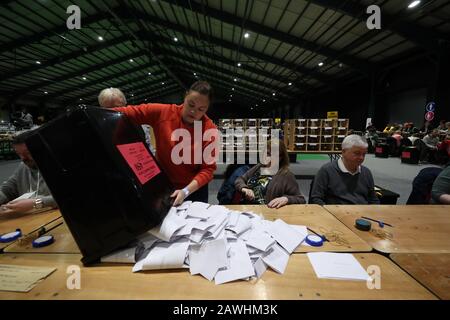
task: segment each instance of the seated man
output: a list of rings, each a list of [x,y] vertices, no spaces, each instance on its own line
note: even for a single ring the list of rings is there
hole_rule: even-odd
[[[439,142],[439,131],[435,129],[433,131],[426,135],[417,146],[420,152],[420,158],[419,158],[421,162],[426,162],[430,160],[434,160],[437,149],[437,146]]]
[[[309,203],[322,205],[329,204],[379,204],[379,200],[376,195],[374,189],[374,181],[370,170],[362,165],[366,155],[368,144],[361,136],[355,135],[349,135],[342,141],[342,155],[340,159],[323,165],[315,176],[310,198]]]
[[[438,204],[450,204],[450,165],[447,165],[447,167],[443,169],[439,175],[433,183],[431,195],[432,199],[431,203]]]
[[[38,210],[44,208],[54,208],[57,206],[47,186],[27,148],[25,141],[30,132],[30,130],[15,137],[12,143],[14,149],[22,161],[12,176],[0,186],[0,214],[5,213],[26,213],[34,209]],[[18,200],[13,200],[19,197],[23,198]]]

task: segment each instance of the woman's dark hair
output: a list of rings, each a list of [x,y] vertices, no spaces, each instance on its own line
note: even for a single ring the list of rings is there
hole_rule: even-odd
[[[208,82],[204,81],[196,81],[196,82],[192,84],[189,90],[190,91],[195,91],[203,95],[207,95],[210,101],[210,103],[213,99],[214,93],[212,88],[210,84]]]

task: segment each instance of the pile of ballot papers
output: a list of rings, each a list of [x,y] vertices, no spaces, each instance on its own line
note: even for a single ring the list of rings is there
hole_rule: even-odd
[[[161,224],[141,236],[137,240],[144,253],[136,262],[136,246],[122,249],[102,258],[102,262],[135,263],[133,271],[181,268],[188,268],[192,275],[199,274],[209,280],[219,284],[237,280],[248,280],[253,277],[261,277],[268,267],[281,274],[285,271],[290,255],[299,245],[305,245],[304,240],[308,234],[305,226],[290,225],[281,220],[269,221],[255,213],[234,211],[223,206],[204,203],[187,201],[178,207],[172,207]]]

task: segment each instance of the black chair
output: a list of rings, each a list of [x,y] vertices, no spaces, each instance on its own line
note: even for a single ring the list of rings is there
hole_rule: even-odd
[[[436,167],[429,167],[422,169],[414,179],[412,185],[412,190],[406,204],[429,204],[431,197],[431,192],[432,186],[435,180],[442,170],[442,168]]]

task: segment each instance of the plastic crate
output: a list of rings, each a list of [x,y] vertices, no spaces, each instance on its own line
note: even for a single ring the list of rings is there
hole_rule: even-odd
[[[319,143],[320,141],[320,136],[316,135],[308,135],[307,140],[308,138],[308,143]]]
[[[321,151],[331,151],[333,148],[333,144],[321,144]]]
[[[321,137],[321,143],[324,143],[329,144],[333,143],[333,136],[331,135],[325,135]]]
[[[305,127],[296,127],[295,130],[295,134],[298,135],[306,135],[307,133],[307,128]]]
[[[322,130],[322,135],[333,135],[334,131],[333,133],[333,127],[326,126],[328,127],[323,127]]]
[[[297,151],[305,151],[306,149],[306,143],[295,143],[294,146],[294,150]]]
[[[308,143],[307,146],[307,151],[319,151],[320,145],[319,143]]]
[[[308,127],[320,127],[321,125],[321,119],[308,119]]]
[[[320,127],[308,127],[308,135],[320,135]]]

